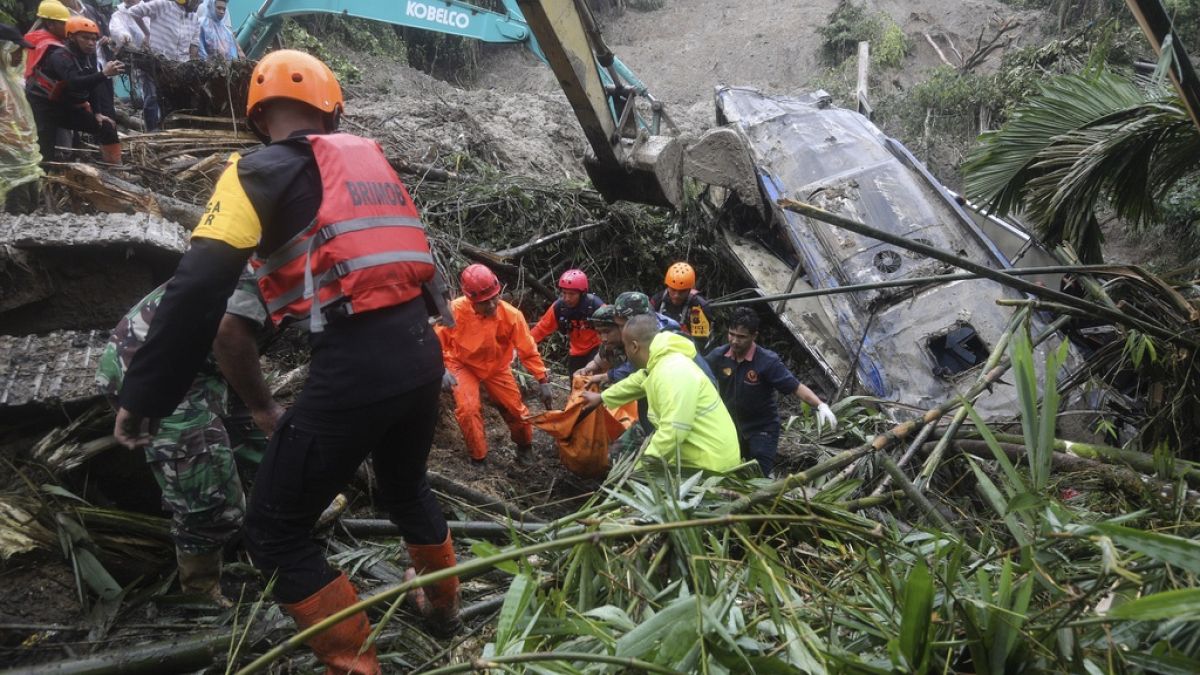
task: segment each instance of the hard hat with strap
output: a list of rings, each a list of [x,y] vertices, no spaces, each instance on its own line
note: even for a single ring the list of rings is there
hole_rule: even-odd
[[[574,290],[583,293],[587,292],[589,288],[589,282],[587,276],[582,270],[576,269],[567,269],[560,277],[558,284],[559,289]]]
[[[667,271],[664,282],[670,288],[676,290],[686,290],[694,288],[696,284],[696,277],[694,269],[687,262],[678,262],[671,265]]]
[[[77,33],[92,33],[98,36],[100,35],[100,31],[96,23],[85,17],[76,15],[78,16],[71,16],[66,22],[66,34],[70,36]]]
[[[69,10],[58,0],[43,0],[39,5],[36,14],[38,18],[55,21],[68,21],[71,17]]]
[[[252,120],[258,108],[263,104],[275,99],[289,99],[307,104],[328,115],[330,119],[327,131],[336,130],[339,118],[344,108],[343,94],[335,75],[329,67],[319,59],[303,52],[285,49],[269,53],[257,64],[251,75],[246,112],[252,130],[262,139],[263,135]]]

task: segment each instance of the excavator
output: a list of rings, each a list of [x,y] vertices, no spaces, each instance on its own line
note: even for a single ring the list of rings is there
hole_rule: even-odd
[[[338,14],[475,39],[491,43],[522,44],[553,70],[582,128],[591,151],[583,163],[594,186],[609,201],[623,200],[677,208],[682,200],[683,148],[676,129],[661,104],[638,78],[605,44],[591,11],[584,0],[499,0],[503,13],[456,0],[267,0],[241,23],[236,36],[245,53],[252,58],[260,57],[280,30],[284,17],[308,14]]]

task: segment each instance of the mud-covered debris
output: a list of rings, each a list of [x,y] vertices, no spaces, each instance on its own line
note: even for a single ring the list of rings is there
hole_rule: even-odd
[[[78,403],[97,398],[99,393],[94,380],[97,362],[109,337],[107,329],[86,331],[60,331],[46,335],[0,336],[0,412],[31,404],[52,405]]]
[[[188,242],[185,229],[165,219],[143,214],[116,214],[86,215],[63,214],[15,217],[0,223],[0,322],[5,334],[21,335],[62,330],[110,329],[137,300],[171,275]]]
[[[11,246],[23,248],[94,246],[128,246],[145,247],[182,254],[187,246],[187,233],[182,227],[163,218],[146,214],[125,215],[121,214],[91,215],[60,214],[56,215],[25,215],[0,221],[0,246]]]

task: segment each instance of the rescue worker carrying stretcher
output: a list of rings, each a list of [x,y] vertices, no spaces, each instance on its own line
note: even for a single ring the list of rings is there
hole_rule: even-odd
[[[426,462],[437,418],[443,367],[439,342],[430,325],[422,288],[436,276],[433,259],[417,209],[376,142],[336,131],[344,100],[336,77],[324,63],[300,51],[282,50],[264,56],[252,73],[246,110],[251,127],[266,145],[243,156],[232,155],[161,303],[145,342],[126,371],[114,433],[118,441],[131,447],[149,444],[156,419],[170,414],[187,390],[206,355],[242,267],[250,257],[273,323],[298,320],[310,326],[311,361],[308,378],[296,402],[280,419],[255,478],[244,526],[247,550],[264,577],[275,578],[274,594],[301,628],[309,627],[358,601],[348,577],[330,567],[310,531],[323,510],[346,485],[367,455],[372,455],[379,489],[375,494],[403,535],[417,574],[455,565],[455,555],[448,527],[426,478]],[[365,613],[359,611],[307,642],[332,673],[380,673],[374,645],[360,652],[371,630]],[[458,578],[454,576],[424,588],[417,600],[431,632],[447,634],[458,630]]]
[[[109,99],[106,95],[107,79],[125,71],[121,61],[108,61],[101,70],[97,68],[96,53],[101,30],[94,22],[81,16],[71,16],[65,23],[66,43],[49,38],[37,46],[31,58],[30,75],[26,82],[26,94],[36,121],[39,147],[44,161],[53,161],[55,157],[55,140],[60,127],[94,135],[100,147],[101,160],[110,164],[120,164],[121,148]]]
[[[596,310],[604,304],[603,300],[590,292],[588,278],[581,269],[569,269],[560,276],[558,286],[562,296],[553,302],[531,331],[534,341],[540,343],[556,331],[566,335],[569,341],[568,373],[572,373],[586,366],[598,352],[601,338],[588,320]]]
[[[484,387],[497,406],[510,431],[518,462],[529,462],[532,458],[533,425],[525,419],[530,415],[511,370],[514,350],[525,367],[540,384],[539,393],[545,409],[552,409],[553,397],[547,371],[523,314],[516,308],[500,298],[501,284],[493,272],[483,264],[472,264],[462,271],[461,278],[462,295],[449,305],[455,326],[437,325],[436,330],[442,345],[447,373],[443,385],[453,390],[456,407],[455,414],[472,460],[479,464],[486,460],[488,449],[481,410],[480,387]]]

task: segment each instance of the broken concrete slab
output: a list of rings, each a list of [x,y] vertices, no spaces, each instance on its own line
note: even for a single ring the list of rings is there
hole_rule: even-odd
[[[27,405],[36,404],[44,406],[83,403],[100,397],[95,381],[98,360],[110,335],[108,330],[58,331],[46,335],[0,336],[0,411],[9,412]]]
[[[0,330],[14,336],[61,330],[110,329],[130,307],[154,287],[169,278],[187,246],[187,233],[181,226],[160,217],[142,214],[61,215],[6,216],[0,223]]]

